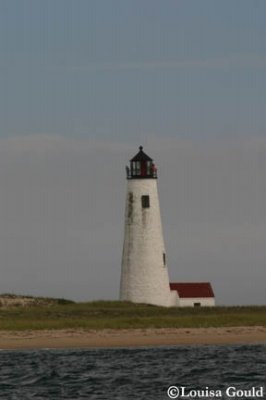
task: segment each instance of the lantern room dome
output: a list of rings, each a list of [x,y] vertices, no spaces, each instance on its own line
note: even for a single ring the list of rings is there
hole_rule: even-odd
[[[153,161],[145,152],[144,154],[143,147],[144,146],[139,146],[139,152],[130,160],[131,162],[134,161]]]
[[[130,167],[126,166],[127,175],[127,179],[156,179],[157,177],[157,169],[154,163],[153,164],[153,159],[148,156],[143,150],[143,146],[139,146],[139,151],[130,161]]]

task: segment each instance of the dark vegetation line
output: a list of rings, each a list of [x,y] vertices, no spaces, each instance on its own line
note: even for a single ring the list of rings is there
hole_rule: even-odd
[[[0,330],[57,329],[92,329],[96,330],[111,329],[186,328],[248,326],[266,326],[266,306],[248,306],[181,308],[167,308],[141,304],[136,304],[117,301],[99,301],[79,303],[64,299],[56,299],[27,296],[3,295],[0,298]],[[9,297],[10,302],[7,306],[4,300]]]

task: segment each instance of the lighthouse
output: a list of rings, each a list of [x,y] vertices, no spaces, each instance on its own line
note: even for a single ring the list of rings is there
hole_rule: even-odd
[[[157,184],[157,169],[152,159],[143,151],[143,147],[139,146],[139,151],[130,161],[130,165],[126,167],[127,177],[127,186],[125,216],[124,239],[120,288],[120,300],[164,306],[168,307],[177,305],[177,292],[170,290],[167,261],[162,229]]]

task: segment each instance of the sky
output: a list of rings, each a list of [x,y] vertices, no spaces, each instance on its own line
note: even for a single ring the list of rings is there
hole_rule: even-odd
[[[118,298],[123,238],[125,196],[126,192],[125,166],[141,145],[157,164],[159,173],[158,186],[170,281],[211,281],[219,304],[265,304],[266,280],[266,176],[266,115],[265,111],[266,67],[265,0],[224,0],[218,3],[211,0],[77,0],[0,0],[0,293],[7,292],[69,298],[80,301]]]

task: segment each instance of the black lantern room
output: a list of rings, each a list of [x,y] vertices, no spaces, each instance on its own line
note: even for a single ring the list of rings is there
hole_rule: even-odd
[[[143,147],[141,146],[139,147],[139,151],[130,161],[130,167],[126,166],[127,174],[127,179],[146,179],[157,178],[157,169],[153,161],[147,154],[143,152]]]

